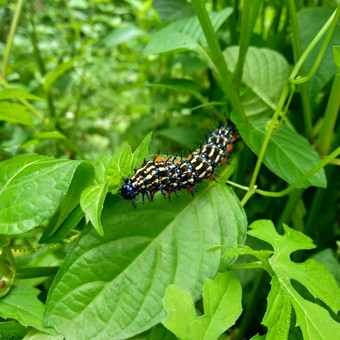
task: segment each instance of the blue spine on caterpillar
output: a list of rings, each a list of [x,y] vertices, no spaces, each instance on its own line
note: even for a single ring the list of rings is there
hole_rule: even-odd
[[[236,140],[236,136],[232,126],[222,126],[211,132],[205,141],[206,143],[190,155],[184,160],[178,160],[175,156],[172,160],[169,156],[164,160],[159,156],[152,161],[145,162],[135,173],[131,178],[125,180],[125,184],[120,188],[119,193],[124,199],[131,200],[136,209],[135,200],[137,195],[142,194],[143,204],[145,195],[151,202],[154,194],[159,190],[165,198],[173,192],[177,197],[177,190],[186,189],[191,192],[195,189],[195,185],[207,178],[214,178],[216,168],[220,165],[226,162]]]

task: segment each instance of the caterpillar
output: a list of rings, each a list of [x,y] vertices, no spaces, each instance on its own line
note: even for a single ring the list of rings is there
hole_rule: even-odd
[[[144,162],[141,168],[135,170],[135,174],[130,178],[124,178],[125,184],[119,188],[119,193],[124,199],[132,201],[135,210],[136,208],[135,199],[137,195],[142,194],[142,198],[143,204],[145,195],[151,202],[155,193],[159,190],[165,198],[173,193],[177,196],[177,191],[183,189],[187,189],[193,194],[196,184],[207,178],[214,178],[216,168],[220,165],[226,162],[236,140],[236,135],[232,126],[227,125],[221,126],[213,131],[204,139],[205,144],[199,146],[199,149],[192,153],[184,160],[178,160],[177,156],[172,159],[168,156],[164,161],[159,155],[152,161]]]

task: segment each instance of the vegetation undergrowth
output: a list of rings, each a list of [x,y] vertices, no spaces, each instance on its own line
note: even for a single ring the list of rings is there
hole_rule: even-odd
[[[94,1],[88,0],[0,1],[0,238],[0,338],[17,339],[275,339],[340,339],[339,197],[340,129],[338,118],[340,103],[340,4],[336,1],[214,0]],[[137,209],[117,194],[119,188],[146,159],[153,159],[157,154],[184,155],[213,127],[232,121],[239,137],[230,164],[219,167],[217,181],[205,181],[197,186],[194,198],[184,189],[168,202],[158,192],[151,203],[137,198]]]

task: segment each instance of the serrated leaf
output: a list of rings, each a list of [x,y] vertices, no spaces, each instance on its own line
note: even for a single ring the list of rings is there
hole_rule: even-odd
[[[306,300],[298,294],[291,284],[291,280],[296,280],[305,286],[313,296],[323,301],[336,313],[340,310],[340,289],[335,280],[328,270],[322,264],[310,259],[302,263],[294,263],[290,258],[292,252],[303,249],[313,249],[315,246],[310,238],[300,232],[283,225],[285,234],[281,235],[277,233],[272,222],[268,220],[258,220],[251,224],[248,234],[258,238],[271,244],[274,249],[274,255],[267,261],[271,267],[270,275],[272,276],[272,290],[269,296],[268,303],[268,308],[263,322],[267,325],[275,328],[269,330],[268,334],[272,340],[278,338],[278,334],[288,334],[289,325],[285,313],[278,314],[278,310],[289,312],[288,301],[293,307],[295,311],[297,319],[297,323],[306,339],[323,339],[338,338],[340,335],[340,324],[333,320],[326,309],[312,302]]]
[[[28,126],[33,127],[34,125],[33,121],[30,115],[26,110],[25,106],[16,103],[12,103],[5,101],[1,101],[0,104],[0,121],[6,121],[11,123],[15,123],[22,124]]]
[[[171,285],[167,288],[163,302],[165,308],[168,313],[167,317],[162,323],[173,332],[179,339],[198,340],[212,340],[216,339],[226,330],[235,324],[242,311],[241,302],[241,286],[235,273],[230,272],[219,273],[214,280],[205,279],[203,295],[204,315],[199,317],[196,313],[194,304],[189,293],[180,288],[175,285]]]
[[[24,90],[19,88],[6,88],[0,91],[0,100],[9,99],[19,99],[38,100],[44,100],[41,98],[31,94]],[[1,102],[0,104],[1,106]]]
[[[241,100],[247,115],[250,119],[257,119],[261,117],[270,115],[276,108],[283,89],[288,79],[290,71],[289,65],[285,58],[281,54],[276,51],[265,48],[249,47],[246,55],[242,80],[246,86],[246,90],[241,94]],[[239,46],[233,46],[227,48],[223,53],[230,72],[234,72],[238,60]]]
[[[155,33],[144,50],[144,54],[153,54],[164,53],[187,50],[193,50],[201,52],[203,46],[207,45],[205,37],[197,17],[193,15],[193,17],[175,21],[159,31]],[[214,30],[217,31],[223,23],[232,12],[232,8],[226,8],[218,12],[210,12],[209,15]]]
[[[308,142],[306,138],[300,135],[283,124],[280,129],[272,134],[270,139],[262,162],[275,174],[290,184],[294,183],[303,175],[321,162],[320,157]],[[232,118],[236,125],[242,138],[245,142],[256,155],[259,155],[260,150],[266,134],[266,123],[269,121],[265,118],[247,124],[242,121],[233,113]],[[324,169],[321,169],[298,187],[301,188],[307,188],[311,186],[326,187],[327,182]]]
[[[13,234],[25,232],[44,222],[50,216],[55,212],[67,193],[72,181],[78,170],[85,176],[93,177],[93,167],[88,163],[83,161],[79,161],[56,159],[39,155],[21,155],[0,163],[0,234]]]
[[[44,328],[43,323],[44,305],[37,297],[40,292],[38,289],[32,287],[26,286],[18,287],[13,287],[7,295],[0,300],[0,316],[6,319],[9,318],[16,320],[26,327],[30,326],[35,328],[46,332],[50,332],[54,333],[53,329]]]
[[[149,145],[150,145],[152,137],[152,130],[151,132],[147,134],[139,145],[136,149],[133,154],[132,167],[132,169],[137,168],[141,166],[145,158],[148,154]]]
[[[107,192],[108,184],[101,184],[86,188],[83,192],[81,196],[80,204],[82,209],[90,220],[93,226],[97,232],[101,235],[103,235],[103,229],[100,218],[105,198]]]
[[[201,185],[195,200],[186,192],[179,192],[180,198],[169,203],[157,194],[154,201],[142,206],[140,196],[137,201],[136,212],[130,203],[117,196],[106,199],[102,215],[102,223],[105,235],[101,238],[92,227],[87,227],[77,240],[57,275],[49,293],[46,306],[46,324],[54,327],[66,337],[79,338],[85,337],[93,339],[127,338],[146,330],[161,321],[165,316],[161,301],[168,285],[173,283],[190,292],[195,301],[202,293],[203,283],[206,278],[213,278],[222,264],[220,252],[208,253],[204,251],[218,244],[242,244],[245,238],[246,222],[245,214],[236,196],[224,183],[219,184]],[[91,319],[99,322],[87,322]]]
[[[299,11],[297,16],[300,33],[300,38],[303,52],[304,51],[317,34],[321,28],[329,18],[334,10],[335,9],[324,7],[317,7],[313,8],[306,8]],[[336,25],[331,38],[327,46],[323,57],[319,65],[315,74],[307,84],[311,96],[313,96],[325,86],[332,78],[336,71],[336,65],[334,64],[334,60],[332,52],[332,46],[336,45],[340,45],[340,29],[339,25]],[[324,39],[322,38],[312,50],[304,63],[305,74],[309,73],[321,48]]]

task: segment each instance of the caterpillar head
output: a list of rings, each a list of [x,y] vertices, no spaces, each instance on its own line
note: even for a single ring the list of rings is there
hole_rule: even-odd
[[[131,200],[133,203],[135,209],[135,198],[139,193],[139,189],[130,184],[128,179],[125,179],[125,184],[119,189],[119,193],[123,198],[127,200]]]

